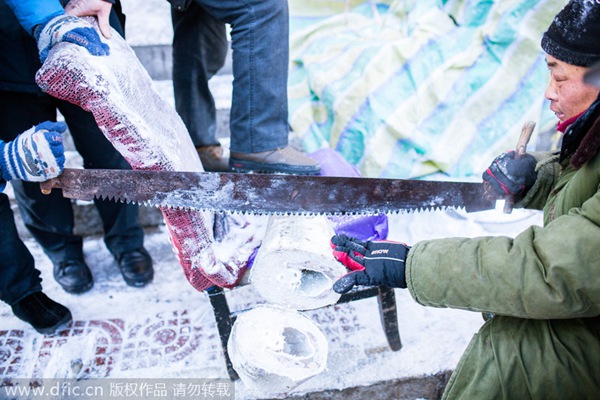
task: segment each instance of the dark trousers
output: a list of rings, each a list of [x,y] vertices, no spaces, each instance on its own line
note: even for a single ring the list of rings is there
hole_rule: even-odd
[[[7,195],[0,192],[0,300],[12,305],[28,295],[42,290],[41,283],[40,273],[34,266],[34,259],[28,249],[19,237],[14,220],[14,216],[10,206],[10,203]]]
[[[210,91],[208,82],[223,66],[225,62],[228,48],[225,23],[216,19],[195,3],[191,3],[185,11],[178,11],[172,8],[172,21],[174,33],[173,42],[173,80],[176,110],[181,117],[188,130],[195,147],[218,145],[215,101]]]
[[[49,96],[25,93],[0,92],[0,138],[5,141],[13,140],[17,135],[36,124],[48,120],[56,121],[57,108],[65,118],[77,150],[83,158],[84,168],[105,169],[131,169],[128,164],[101,132],[91,114],[72,104]],[[54,263],[67,259],[83,259],[82,238],[73,234],[74,216],[70,199],[63,198],[60,190],[54,189],[50,195],[42,195],[38,183],[12,181],[15,194],[24,223],[28,229]],[[143,246],[143,231],[138,221],[138,206],[95,200],[94,202],[103,224],[105,242],[110,252],[116,256]]]

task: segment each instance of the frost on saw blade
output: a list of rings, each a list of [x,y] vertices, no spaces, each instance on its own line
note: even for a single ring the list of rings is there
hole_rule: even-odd
[[[110,41],[99,35],[110,46],[110,55],[100,57],[92,56],[83,47],[69,43],[60,43],[53,47],[44,64],[36,74],[36,82],[48,94],[75,104],[92,113],[102,132],[134,169],[153,170],[188,171],[201,172],[203,168],[193,144],[183,123],[172,106],[165,101],[154,89],[152,80],[127,43],[113,30]],[[211,256],[212,234],[201,212],[190,210],[174,210],[161,208],[174,248],[188,280],[199,291],[214,285],[224,286],[234,284],[243,271],[243,267],[235,266],[219,269],[210,274],[204,272],[200,265],[194,265],[192,260],[201,259],[216,263],[216,257]],[[95,18],[85,18],[96,27]]]
[[[275,306],[261,305],[239,315],[234,324],[228,342],[228,352],[234,368],[247,388],[258,396],[283,398],[294,388],[323,371],[327,365],[328,345],[326,338],[314,322],[296,311],[283,309]]]
[[[251,270],[250,280],[257,291],[266,299],[275,304],[299,310],[313,309],[336,303],[341,296],[331,289],[335,280],[346,273],[345,267],[334,259],[329,243],[334,231],[330,221],[325,216],[297,218],[288,218],[280,216],[270,216],[267,224],[266,233]]]
[[[263,201],[262,207],[253,204],[245,210],[240,204],[230,200],[234,197],[235,190],[229,188],[219,191],[220,196],[213,198],[203,193],[201,189],[194,189],[184,193],[184,190],[165,193],[159,193],[150,200],[137,201],[127,197],[112,197],[96,195],[97,198],[103,198],[145,206],[189,211],[210,212],[226,215],[264,216],[301,217],[314,217],[318,216],[337,217],[371,217],[379,215],[392,215],[429,212],[444,212],[454,210],[458,211],[465,210],[465,206],[433,206],[408,208],[366,209],[342,212],[338,211],[320,212],[313,212],[300,210],[294,211],[278,211],[273,204]],[[217,197],[220,201],[214,201]]]

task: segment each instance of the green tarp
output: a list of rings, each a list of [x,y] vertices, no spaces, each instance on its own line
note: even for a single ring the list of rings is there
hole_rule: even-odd
[[[433,0],[395,1],[360,1],[290,0],[291,26],[291,60],[289,84],[290,125],[309,153],[330,146],[359,169],[363,176],[409,178],[425,177],[440,173],[450,178],[479,180],[482,172],[497,154],[515,147],[523,124],[530,119],[537,123],[531,149],[539,132],[553,128],[558,120],[549,110],[544,95],[549,75],[540,43],[541,36],[560,9],[566,4],[566,0],[438,1]]]

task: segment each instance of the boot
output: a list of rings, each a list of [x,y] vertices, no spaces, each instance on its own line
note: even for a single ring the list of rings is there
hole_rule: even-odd
[[[42,334],[52,334],[61,326],[72,320],[72,316],[69,310],[64,306],[50,299],[42,292],[35,292],[22,299],[11,307],[15,316],[28,323],[38,332]]]
[[[229,166],[229,159],[223,156],[224,150],[219,144],[215,146],[203,146],[195,147],[198,153],[205,171],[210,172],[231,172],[231,168]]]
[[[77,259],[73,259],[71,260],[65,260],[58,263],[54,264],[53,273],[55,279],[66,292],[74,294],[78,294],[88,291],[93,285],[93,280],[91,272],[85,261]]]
[[[144,248],[134,250],[123,253],[117,258],[117,262],[123,277],[128,286],[141,287],[152,281],[154,272],[152,259],[148,253]]]
[[[242,172],[247,172],[252,171],[256,172],[279,173],[305,175],[318,175],[320,172],[320,167],[315,160],[288,146],[284,148],[264,152],[252,153],[243,153],[231,152],[229,164],[235,171]]]

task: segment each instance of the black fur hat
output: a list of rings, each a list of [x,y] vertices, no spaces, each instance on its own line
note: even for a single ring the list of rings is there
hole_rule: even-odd
[[[555,17],[548,29],[542,37],[541,46],[546,53],[568,64],[585,67],[589,67],[596,62],[600,61],[600,0],[571,0]]]

